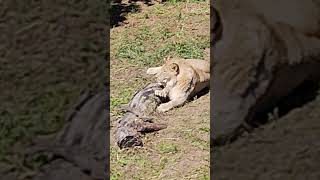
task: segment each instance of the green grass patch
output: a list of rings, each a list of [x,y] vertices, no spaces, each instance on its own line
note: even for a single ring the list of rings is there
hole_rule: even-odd
[[[151,162],[148,156],[146,156],[144,150],[138,149],[134,149],[120,150],[117,148],[113,147],[112,146],[110,150],[111,154],[111,179],[117,180],[118,179],[124,179],[128,178],[128,174],[126,174],[121,170],[124,169],[130,169],[130,175],[129,175],[131,179],[140,179],[144,177],[145,173],[152,173],[156,174],[160,171],[160,166]],[[140,171],[136,171],[131,168],[135,168],[140,169]]]
[[[145,86],[146,82],[146,80],[142,78],[134,78],[136,79],[131,79],[131,81],[125,82],[119,82],[117,81],[111,82],[111,88],[110,107],[110,111],[113,116],[119,115],[119,112],[117,112],[117,108],[118,108],[123,105],[126,105],[131,99],[136,92],[141,88]]]
[[[178,150],[177,146],[173,144],[161,143],[159,146],[159,150],[160,152],[165,154],[168,153],[174,154],[178,152]]]
[[[203,127],[199,128],[199,130],[205,132],[209,133],[210,132],[210,128],[208,127]]]
[[[28,142],[36,135],[53,133],[61,128],[64,122],[64,114],[66,107],[70,105],[70,99],[75,99],[79,94],[74,93],[71,88],[67,89],[63,87],[57,87],[54,89],[48,89],[44,92],[30,99],[24,106],[29,106],[23,109],[18,113],[9,111],[1,111],[0,113],[2,118],[0,122],[0,148],[0,157],[7,153],[8,148],[16,142]]]
[[[135,90],[132,88],[122,88],[124,89],[119,89],[119,91],[120,91],[118,96],[112,97],[111,96],[110,101],[111,109],[113,109],[121,105],[126,104],[129,102],[132,97],[130,97],[134,94]]]
[[[162,157],[160,160],[160,165],[161,169],[165,169],[163,168],[168,164],[168,160],[169,161],[167,157]]]
[[[208,129],[210,128],[199,128],[199,131],[194,131],[190,129],[190,130],[181,131],[180,133],[187,139],[189,139],[189,140],[193,146],[199,148],[203,150],[209,150],[210,148],[210,142],[199,137],[205,136],[203,135],[208,136],[210,135]],[[203,131],[204,130],[206,131]]]
[[[125,42],[121,44],[115,56],[118,59],[126,61],[132,64],[137,64],[143,66],[149,66],[158,64],[162,63],[162,59],[170,55],[179,57],[184,58],[203,58],[204,50],[210,43],[204,42],[194,41],[190,40],[192,41],[187,41],[175,43],[166,43],[160,46],[153,51],[149,51],[147,45],[142,43],[138,41],[130,42]],[[171,33],[165,33],[165,37],[166,36]]]

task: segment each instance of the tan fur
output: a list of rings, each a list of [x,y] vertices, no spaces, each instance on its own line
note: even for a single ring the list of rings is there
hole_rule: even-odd
[[[147,70],[147,74],[156,75],[158,82],[162,82],[166,83],[166,87],[162,90],[155,91],[156,95],[164,97],[169,97],[170,101],[166,103],[160,105],[157,110],[161,112],[164,112],[181,105],[185,103],[188,99],[192,97],[205,88],[209,86],[210,72],[210,64],[208,61],[197,59],[192,59],[172,58],[168,57],[164,65],[163,66],[150,68]]]

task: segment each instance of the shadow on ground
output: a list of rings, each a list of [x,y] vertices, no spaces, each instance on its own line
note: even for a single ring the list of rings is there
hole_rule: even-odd
[[[127,1],[115,0],[111,2],[110,15],[111,15],[110,22],[111,28],[120,26],[126,19],[126,15],[131,12],[132,12],[136,13],[141,11],[141,7],[140,7],[139,3],[142,3],[146,5],[150,6],[154,4],[151,0],[137,0]]]

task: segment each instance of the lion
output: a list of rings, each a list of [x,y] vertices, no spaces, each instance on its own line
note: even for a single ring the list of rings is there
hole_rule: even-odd
[[[169,110],[182,105],[188,100],[193,97],[198,93],[209,86],[210,74],[210,64],[208,61],[197,59],[189,59],[177,58],[167,57],[165,61],[164,65],[157,67],[152,67],[147,70],[147,74],[151,75],[155,75],[157,78],[157,82],[161,83],[165,83],[165,88],[161,90],[156,90],[155,95],[162,97],[169,97],[169,102],[164,103],[160,105],[157,109],[158,112],[165,112]]]

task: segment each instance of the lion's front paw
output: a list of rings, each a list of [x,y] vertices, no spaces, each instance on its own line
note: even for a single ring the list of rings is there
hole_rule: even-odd
[[[161,67],[154,67],[152,68],[148,68],[146,73],[150,75],[154,75],[158,73]]]
[[[169,108],[171,107],[167,106],[167,104],[163,104],[159,105],[159,107],[157,109],[158,112],[165,112],[171,109]]]
[[[156,96],[165,97],[167,96],[167,92],[163,90],[155,90],[155,94]]]

